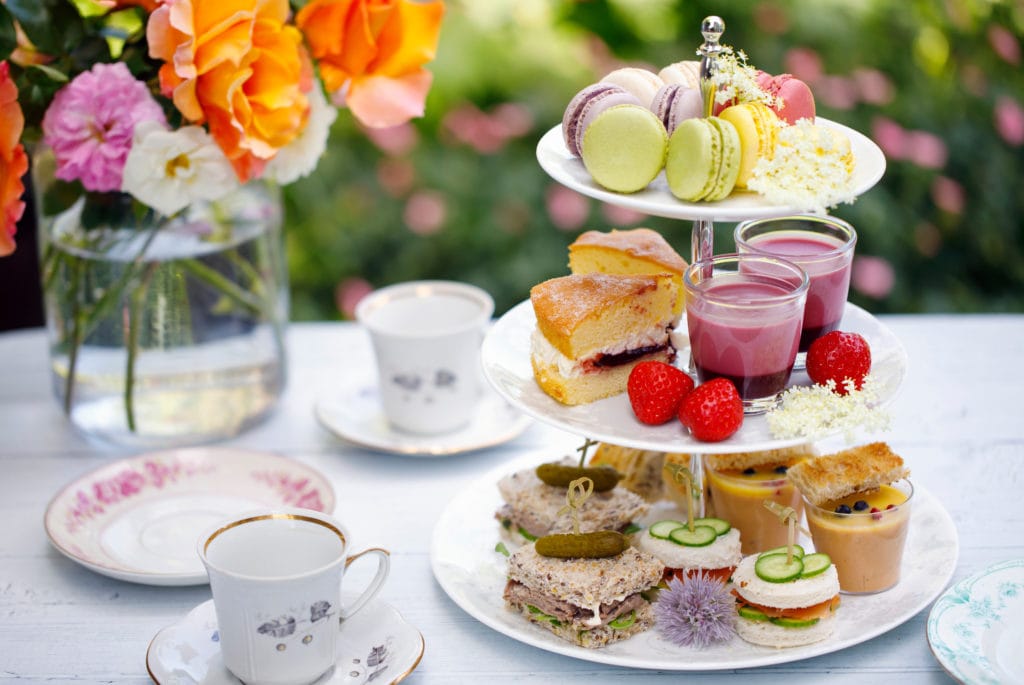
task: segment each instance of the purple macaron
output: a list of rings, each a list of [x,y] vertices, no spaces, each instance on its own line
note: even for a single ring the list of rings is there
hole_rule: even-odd
[[[682,121],[692,118],[699,118],[703,116],[703,100],[699,90],[676,83],[671,83],[660,88],[651,103],[651,109],[661,120],[670,135]]]
[[[562,131],[565,144],[570,153],[577,157],[581,155],[581,144],[584,131],[597,115],[615,105],[626,104],[642,105],[638,98],[621,87],[607,83],[595,83],[584,88],[572,98],[565,111],[562,122]]]

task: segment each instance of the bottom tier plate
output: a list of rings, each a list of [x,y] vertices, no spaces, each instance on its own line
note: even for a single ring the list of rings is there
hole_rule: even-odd
[[[915,502],[899,584],[891,590],[873,595],[843,595],[835,633],[824,641],[800,647],[777,649],[755,646],[736,637],[706,649],[680,647],[662,639],[655,629],[597,650],[573,646],[504,607],[502,593],[506,580],[506,558],[494,549],[499,539],[499,525],[493,515],[502,503],[495,483],[505,474],[549,460],[554,455],[530,453],[495,470],[454,498],[440,517],[433,534],[431,559],[434,576],[451,599],[467,613],[496,631],[528,645],[591,662],[638,668],[678,671],[708,671],[755,667],[796,661],[854,646],[894,629],[924,609],[949,583],[958,559],[958,540],[955,526],[942,504],[922,487],[916,485]]]

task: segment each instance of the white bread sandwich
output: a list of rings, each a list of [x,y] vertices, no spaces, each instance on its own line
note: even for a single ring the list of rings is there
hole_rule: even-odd
[[[781,648],[805,645],[825,639],[833,633],[837,609],[840,603],[838,573],[827,555],[818,553],[804,555],[801,547],[793,545],[794,554],[789,555],[785,547],[744,558],[733,573],[734,593],[737,597],[737,611],[736,632],[743,639],[754,644]]]
[[[549,485],[540,479],[535,468],[528,468],[506,475],[496,484],[504,503],[494,515],[502,524],[509,542],[520,544],[545,535],[573,531],[573,522],[571,515],[563,510],[566,503],[566,487]],[[594,491],[578,510],[580,532],[585,533],[606,530],[628,532],[632,523],[648,511],[649,505],[638,495],[622,487],[614,487],[604,491]],[[572,466],[577,463],[569,456],[557,463],[564,466]]]
[[[541,282],[531,289],[530,297],[538,326],[532,335],[530,355],[534,377],[539,387],[552,398],[566,405],[581,405],[625,392],[629,375],[636,363],[647,360],[673,361],[676,353],[669,336],[675,317],[677,291],[671,275],[573,274]]]
[[[659,232],[646,228],[637,228],[629,230],[614,229],[609,232],[589,231],[582,233],[569,247],[569,267],[573,274],[596,273],[625,274],[657,274],[666,273],[672,276],[677,295],[674,311],[677,316],[681,314],[685,301],[682,279],[688,264],[671,246]]]
[[[630,546],[615,556],[600,558],[561,558],[540,556],[532,543],[522,547],[510,556],[508,563],[508,580],[503,595],[507,607],[522,614],[526,619],[547,629],[562,639],[582,647],[595,648],[628,638],[653,626],[653,611],[649,601],[641,595],[657,584],[662,576],[662,564],[649,555]]]
[[[665,566],[663,580],[667,581],[674,577],[682,581],[699,573],[727,584],[742,557],[740,531],[722,519],[710,517],[694,519],[692,530],[683,515],[677,519],[664,519],[654,523],[645,531],[637,535],[637,544],[640,549],[660,560]]]

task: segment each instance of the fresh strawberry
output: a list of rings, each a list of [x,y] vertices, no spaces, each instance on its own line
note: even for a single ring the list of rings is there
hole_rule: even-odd
[[[845,396],[848,391],[844,381],[851,378],[857,391],[862,389],[864,380],[871,368],[871,352],[867,341],[857,333],[838,331],[833,331],[813,341],[807,353],[806,370],[813,383],[825,385],[829,379],[835,381],[835,393]]]
[[[668,421],[676,414],[682,398],[694,388],[694,382],[689,376],[676,367],[661,361],[646,361],[638,363],[632,370],[627,381],[627,390],[631,405],[638,420],[645,424],[658,425]]]
[[[716,378],[698,386],[683,399],[678,412],[679,419],[695,439],[705,442],[716,442],[724,440],[734,434],[742,424],[744,414],[742,402],[736,387],[730,380],[723,378]]]

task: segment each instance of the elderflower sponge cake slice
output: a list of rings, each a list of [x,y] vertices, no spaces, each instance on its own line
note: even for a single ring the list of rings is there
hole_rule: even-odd
[[[677,290],[677,299],[674,311],[677,316],[681,315],[685,303],[682,279],[688,264],[665,239],[661,234],[648,228],[637,228],[629,230],[614,229],[609,232],[591,231],[584,232],[569,247],[569,267],[573,274],[598,273],[623,274],[651,274],[666,273],[671,274]]]
[[[542,282],[531,289],[531,300],[538,326],[531,339],[531,363],[535,379],[543,391],[563,404],[576,405],[588,403],[624,392],[632,368],[641,361],[658,360],[671,363],[676,355],[669,336],[674,316],[676,292],[672,278],[669,274],[643,275],[574,274]]]

